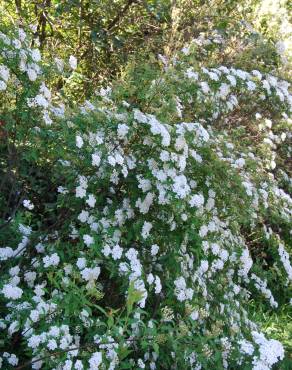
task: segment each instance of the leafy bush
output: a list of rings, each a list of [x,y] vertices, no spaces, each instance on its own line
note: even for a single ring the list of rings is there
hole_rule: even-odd
[[[291,199],[288,193],[291,184],[284,160],[290,153],[288,126],[292,102],[288,83],[270,74],[219,65],[205,69],[196,62],[196,41],[169,60],[161,56],[160,61],[131,67],[120,82],[99,91],[94,98],[77,107],[66,107],[57,92],[52,94],[47,87],[56,73],[62,73],[61,62],[42,64],[39,51],[30,48],[29,37],[20,29],[16,35],[12,30],[0,34],[1,142],[1,164],[2,176],[0,254],[2,275],[1,288],[2,367],[6,369],[31,367],[35,369],[144,369],[272,369],[273,365],[284,358],[284,348],[279,341],[266,336],[251,311],[251,297],[256,310],[278,310],[289,306],[289,286],[292,276],[289,254]],[[67,76],[77,67],[73,56],[65,66]]]

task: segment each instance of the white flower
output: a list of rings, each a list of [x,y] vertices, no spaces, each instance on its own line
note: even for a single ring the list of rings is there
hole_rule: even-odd
[[[171,140],[170,135],[168,131],[167,126],[159,122],[153,115],[149,115],[149,120],[148,122],[151,127],[150,129],[152,134],[155,135],[160,135],[162,139],[162,142],[161,142],[163,146],[169,146]]]
[[[208,270],[209,264],[207,260],[202,260],[200,264],[200,266],[198,270],[198,273],[201,275],[207,271]]]
[[[12,365],[12,366],[16,366],[17,365],[19,360],[18,359],[16,355],[15,354],[11,354],[9,358],[8,359],[8,363]]]
[[[137,208],[138,207],[141,213],[144,214],[148,213],[149,209],[153,202],[155,196],[154,193],[152,193],[148,192],[144,200],[142,202],[140,197],[138,199],[135,204]]]
[[[83,239],[85,244],[87,245],[85,246],[89,246],[93,244],[94,242],[94,238],[91,236],[87,234],[85,234],[84,236],[83,234]]]
[[[43,94],[46,99],[50,100],[51,98],[51,92],[48,88],[44,82],[42,82],[41,85],[40,89],[40,93]]]
[[[96,266],[97,267],[90,269],[92,268],[86,268],[81,271],[81,275],[83,279],[90,282],[95,280],[99,277],[100,273],[100,267]]]
[[[125,124],[119,124],[118,127],[117,133],[119,137],[120,138],[124,138],[127,134],[129,130],[129,126]]]
[[[82,187],[84,186],[79,186],[77,187],[76,188],[76,197],[79,198],[84,198],[86,195],[86,188]]]
[[[77,61],[76,56],[75,58],[72,54],[69,58],[69,64],[72,70],[75,70],[77,67]]]
[[[232,86],[236,86],[236,78],[232,75],[227,75],[226,77],[229,81]]]
[[[193,68],[188,68],[185,73],[186,77],[188,77],[190,79],[198,80],[198,73],[193,71]]]
[[[95,206],[96,200],[96,199],[93,194],[89,194],[88,199],[87,198],[86,202],[89,206],[93,208]]]
[[[27,74],[30,81],[35,81],[37,78],[37,74],[35,70],[31,68],[30,68],[28,69],[27,70]]]
[[[132,110],[134,111],[134,119],[140,123],[147,123],[147,116],[140,111],[141,110],[136,109]]]
[[[206,94],[210,92],[210,89],[208,83],[203,81],[203,82],[200,83],[203,93]]]
[[[28,209],[31,210],[35,207],[34,206],[31,202],[30,200],[24,200],[23,202],[23,206]]]
[[[145,192],[151,189],[152,185],[151,186],[151,181],[147,179],[144,179],[142,176],[138,175],[137,177],[138,183],[139,181],[138,188],[142,189],[143,192]]]
[[[109,86],[105,88],[101,88],[99,92],[100,96],[104,97],[104,98],[108,99],[110,95],[112,90],[110,86]]]
[[[107,159],[109,164],[114,167],[116,164],[116,159],[113,155],[109,155]]]
[[[48,349],[53,351],[54,350],[58,347],[57,344],[56,340],[54,339],[50,339],[48,342],[47,347]]]
[[[60,333],[60,328],[56,326],[52,326],[49,331],[48,334],[51,336],[56,338],[59,337]]]
[[[45,248],[44,248],[43,244],[39,243],[35,246],[35,250],[36,249],[38,253],[44,253],[45,252]]]
[[[252,355],[254,351],[254,347],[251,342],[248,341],[244,339],[237,342],[239,343],[241,352],[245,354]]]
[[[152,285],[155,279],[152,273],[151,273],[147,275],[147,283],[150,285]]]
[[[76,138],[76,145],[78,148],[82,148],[84,144],[84,142],[81,136],[77,135]]]
[[[9,247],[3,247],[5,248],[0,248],[0,261],[4,261],[13,256],[13,249]]]
[[[111,249],[109,245],[105,245],[102,250],[102,252],[106,258],[107,257],[111,254]]]
[[[39,335],[33,335],[29,338],[28,343],[28,347],[32,348],[33,349],[37,348],[40,344],[42,340],[41,341],[41,336]]]
[[[151,246],[151,255],[153,256],[157,255],[157,254],[159,250],[159,246],[156,244],[155,244]]]
[[[41,55],[39,49],[33,49],[32,52],[32,58],[35,62],[39,62],[41,59]]]
[[[57,191],[61,194],[68,194],[69,190],[64,187],[60,186],[57,188]]]
[[[145,221],[143,225],[141,234],[144,239],[148,238],[148,237],[153,226],[152,227],[152,223],[148,222]]]
[[[97,370],[102,363],[102,352],[95,352],[91,357],[89,360],[89,370]]]
[[[46,108],[49,106],[49,102],[48,101],[44,96],[45,95],[39,94],[35,96],[34,101],[36,105],[41,107]]]
[[[222,99],[226,99],[226,98],[230,91],[230,88],[228,84],[224,83],[222,83],[219,90],[219,95]]]
[[[18,32],[19,38],[23,43],[24,39],[25,41],[26,35],[25,31],[21,28],[19,28]]]
[[[279,55],[283,55],[285,52],[287,48],[287,46],[284,41],[280,40],[276,42],[275,47],[276,45],[276,50]]]
[[[92,164],[93,166],[97,166],[98,167],[100,165],[101,159],[100,155],[97,153],[93,154],[92,155]]]
[[[290,263],[289,256],[288,252],[285,249],[283,244],[281,243],[280,243],[278,248],[278,252],[280,256],[281,261],[283,264],[285,270],[288,276],[288,279],[292,281],[292,267]]]
[[[183,47],[181,50],[183,54],[188,55],[189,55],[190,52],[189,47]]]
[[[193,311],[190,316],[192,320],[197,320],[199,316],[199,315],[198,311]]]
[[[20,40],[16,39],[12,40],[12,42],[14,46],[16,49],[20,49],[21,48],[21,44]]]
[[[168,152],[164,150],[162,152],[161,150],[160,157],[160,158],[162,162],[166,162],[169,161],[170,157],[169,152]]]
[[[23,294],[23,290],[22,289],[15,286],[13,286],[9,284],[5,284],[3,287],[2,292],[6,298],[14,300],[21,298],[22,294]]]
[[[17,321],[13,321],[10,325],[8,329],[8,333],[10,337],[13,333],[14,333],[18,331],[20,326],[19,327],[19,322]],[[1,365],[0,367],[1,369]]]
[[[207,226],[206,225],[202,225],[199,231],[199,234],[201,238],[205,237],[207,234],[209,230]]]
[[[257,363],[261,365],[265,365],[264,369],[271,369],[274,364],[280,360],[284,359],[284,350],[282,344],[278,341],[273,339],[269,340],[267,340],[263,334],[255,331],[253,331],[252,334],[254,340],[259,346],[259,351],[260,357],[259,359],[255,359],[255,364]],[[254,366],[253,369],[261,369],[261,367],[258,367]]]
[[[186,283],[184,278],[182,277],[177,278],[174,282],[174,283],[177,289],[185,289],[186,287]]]
[[[194,291],[190,288],[187,288],[185,279],[181,276],[174,281],[175,289],[175,294],[178,300],[178,301],[183,302],[183,301],[192,299]]]
[[[0,91],[5,91],[7,87],[6,83],[4,81],[0,80]]]
[[[176,193],[178,198],[184,198],[189,194],[190,190],[191,190],[189,185],[188,185],[186,177],[183,175],[179,175],[174,178],[174,183],[172,187],[173,191]]]
[[[254,91],[256,88],[256,84],[252,81],[248,81],[247,83],[247,87],[249,91]]]
[[[121,258],[123,250],[119,245],[115,245],[112,250],[112,256],[114,260],[117,260]]]
[[[212,243],[211,246],[212,253],[215,255],[218,255],[220,251],[220,247],[219,244],[215,243]]]
[[[201,194],[196,194],[192,196],[189,202],[190,206],[193,207],[197,207],[197,208],[201,207],[204,203],[204,196]]]
[[[46,268],[52,266],[57,266],[59,264],[60,260],[60,258],[57,253],[56,253],[52,254],[53,255],[43,257],[43,261],[45,269]]]
[[[76,264],[77,266],[80,270],[85,268],[86,264],[86,259],[83,257],[79,258],[78,257]]]
[[[53,122],[49,115],[48,111],[44,111],[43,114],[43,119],[46,124],[47,125],[51,125]]]
[[[78,216],[78,220],[83,223],[87,222],[89,218],[89,212],[84,210],[82,210],[82,211]]]
[[[202,163],[203,160],[201,156],[194,150],[190,150],[190,153],[193,158],[199,163]]]
[[[161,292],[162,288],[161,281],[158,275],[157,277],[156,275],[155,280],[155,293],[158,294]]]
[[[145,365],[142,359],[138,359],[137,364],[139,368],[144,369],[145,367]]]
[[[23,225],[24,224],[19,224],[19,227],[18,228],[21,233],[26,236],[29,236],[30,235],[32,231],[31,227]]]
[[[30,314],[30,318],[33,322],[37,322],[39,319],[39,311],[37,310],[32,310]]]
[[[242,168],[245,164],[245,162],[244,158],[240,158],[235,161],[235,165],[239,168]]]
[[[74,368],[76,370],[83,370],[84,368],[82,363],[81,360],[77,360],[75,363]]]
[[[7,82],[10,76],[10,72],[8,68],[9,67],[7,67],[4,65],[0,65],[0,77],[6,82]]]

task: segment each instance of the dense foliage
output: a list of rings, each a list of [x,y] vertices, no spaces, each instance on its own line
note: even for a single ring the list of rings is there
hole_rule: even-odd
[[[264,370],[276,368],[288,370],[291,365],[291,291],[292,269],[289,257],[291,253],[291,122],[292,99],[285,62],[274,41],[249,29],[236,18],[235,4],[232,0],[212,29],[206,30],[207,7],[198,1],[185,15],[185,2],[146,2],[152,13],[143,13],[132,29],[129,7],[136,2],[121,2],[117,21],[109,2],[80,2],[84,7],[47,1],[36,29],[13,24],[10,14],[13,3],[7,1],[0,34],[0,259],[1,349],[0,368],[7,369],[245,369]],[[133,37],[137,43],[130,52],[128,46],[106,59],[110,49],[108,31],[101,47],[99,65],[86,54],[78,62],[62,35],[70,32],[59,19],[59,34],[47,42],[47,28],[54,30],[53,12],[62,13],[64,6],[70,14],[65,22],[76,22],[75,11],[83,9],[84,25],[94,35],[91,20],[96,15],[95,8],[102,9],[98,30],[118,28],[127,42]],[[153,12],[165,26],[157,25],[158,35],[151,34],[153,55],[141,40],[146,36],[138,32]],[[40,8],[16,1],[18,14],[23,24]],[[191,22],[198,7],[202,13],[201,32],[196,31],[189,37]],[[49,55],[46,43],[59,43],[60,56]],[[80,47],[94,54],[93,41],[83,42],[81,37]],[[180,39],[183,23],[186,34]],[[226,21],[237,27],[228,29]],[[79,39],[71,41],[76,48]]]

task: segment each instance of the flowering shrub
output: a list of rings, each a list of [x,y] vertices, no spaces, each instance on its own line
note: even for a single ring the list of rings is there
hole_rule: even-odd
[[[3,182],[0,260],[2,273],[1,286],[2,368],[65,369],[185,369],[236,368],[260,370],[270,369],[284,357],[284,348],[278,340],[268,338],[253,319],[248,306],[251,297],[259,304],[266,301],[274,311],[289,303],[289,287],[292,277],[288,248],[292,201],[287,191],[291,183],[281,160],[290,154],[288,126],[292,102],[288,83],[268,74],[224,66],[209,68],[196,65],[193,45],[185,48],[171,60],[161,57],[162,68],[137,76],[134,71],[124,82],[100,91],[94,99],[74,108],[65,108],[57,94],[52,94],[47,86],[48,73],[58,72],[60,61],[55,66],[42,64],[39,50],[29,48],[29,37],[20,29],[18,35],[0,33],[1,135],[4,139],[0,151],[8,151],[3,163]],[[66,70],[77,68],[77,60],[71,56]],[[280,149],[286,153],[279,160],[279,173],[275,174]],[[277,291],[269,289],[272,281],[277,279]]]

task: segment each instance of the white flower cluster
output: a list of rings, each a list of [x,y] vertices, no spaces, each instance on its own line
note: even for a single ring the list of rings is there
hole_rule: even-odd
[[[2,294],[8,299],[16,300],[21,298],[23,293],[23,290],[20,288],[19,287],[8,284],[5,284],[2,289]]]
[[[0,91],[2,91],[6,90],[7,86],[7,84],[6,84],[10,76],[10,72],[8,67],[4,65],[0,65]]]
[[[24,200],[23,202],[23,206],[29,210],[35,209],[34,208],[34,207],[33,203],[29,200]]]
[[[271,291],[267,288],[267,282],[262,280],[257,276],[255,274],[251,274],[251,279],[255,281],[255,287],[270,301],[270,305],[274,308],[278,308],[278,304],[275,300],[273,296]]]
[[[60,258],[57,253],[53,253],[52,255],[48,255],[44,257],[43,258],[44,267],[47,268],[51,266],[57,266],[59,264],[60,260]]]
[[[290,263],[289,256],[289,255],[285,249],[283,244],[281,243],[280,242],[278,249],[279,254],[281,262],[283,263],[284,268],[287,273],[288,277],[288,279],[292,281],[292,267]]]
[[[193,296],[194,292],[195,291],[191,288],[187,288],[187,285],[185,280],[184,277],[179,277],[174,281],[175,289],[175,294],[178,300],[182,302],[183,301],[187,300],[191,300]]]
[[[259,358],[255,357],[253,361],[253,370],[267,370],[272,369],[273,365],[284,358],[284,350],[282,344],[278,341],[273,339],[268,341],[263,334],[253,330],[252,335],[255,342],[259,347]]]
[[[88,186],[88,184],[87,180],[85,176],[79,176],[79,185],[80,186],[76,187],[76,197],[79,198],[84,198],[86,195],[86,190]]]
[[[95,352],[91,357],[89,360],[89,370],[92,370],[99,369],[99,368],[102,363],[102,352]]]
[[[101,270],[99,266],[97,266],[93,268],[85,268],[81,271],[81,275],[83,279],[87,281],[92,285],[98,278]]]

